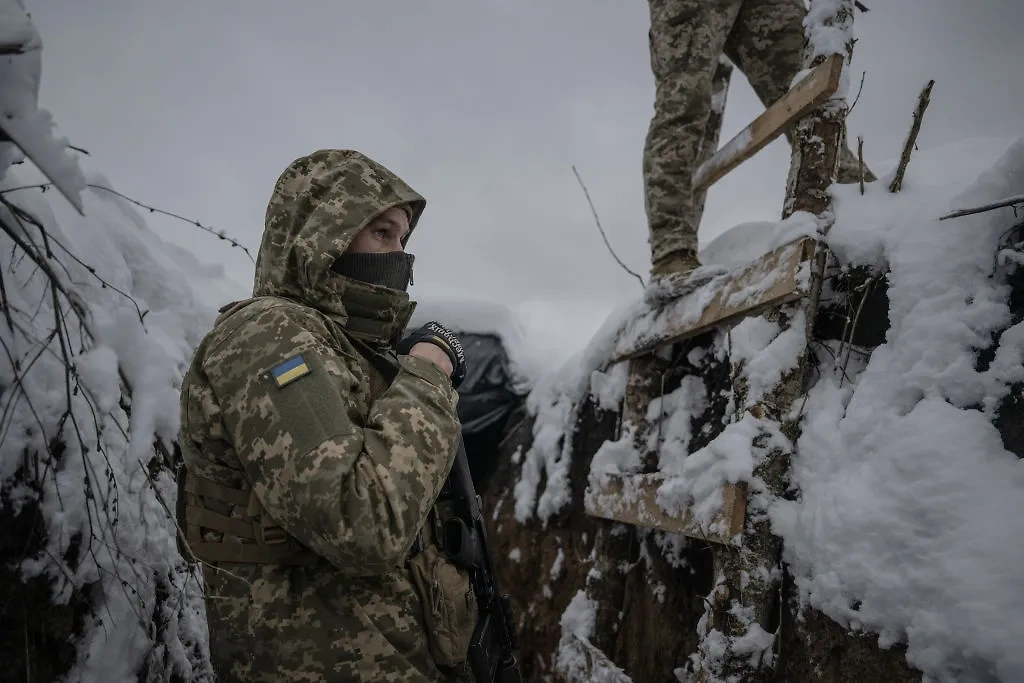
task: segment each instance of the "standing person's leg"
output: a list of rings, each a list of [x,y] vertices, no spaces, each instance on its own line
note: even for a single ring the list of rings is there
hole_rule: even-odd
[[[768,107],[788,91],[793,80],[803,67],[803,48],[805,37],[803,22],[807,13],[803,0],[744,0],[731,33],[725,45],[725,52],[744,73],[764,105]],[[858,159],[845,143],[845,134],[844,143],[839,152],[840,157],[837,183],[851,183],[859,180]],[[869,182],[877,179],[865,165],[865,180]],[[786,134],[791,145],[795,142],[791,128]]]
[[[656,85],[654,112],[646,138],[643,157],[645,202],[652,258],[652,274],[657,275],[686,272],[697,266],[697,232],[701,217],[693,199],[692,182],[711,106],[713,76],[742,0],[649,0],[651,20],[650,39],[651,66]]]

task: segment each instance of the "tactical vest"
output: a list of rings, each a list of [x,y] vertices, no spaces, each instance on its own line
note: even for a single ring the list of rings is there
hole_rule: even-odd
[[[207,562],[226,562],[267,564],[312,565],[321,561],[321,557],[301,544],[268,516],[253,491],[224,485],[191,473],[182,466],[178,475],[178,522],[189,547],[178,547],[182,555]],[[208,504],[213,501],[219,503],[218,507],[231,506],[232,513],[228,515],[214,511]],[[220,540],[207,540],[204,531],[219,532]]]

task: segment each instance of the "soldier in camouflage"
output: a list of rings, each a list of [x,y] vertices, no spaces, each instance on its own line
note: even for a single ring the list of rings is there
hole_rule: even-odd
[[[438,665],[425,625],[427,606],[414,581],[410,558],[427,557],[418,574],[460,584],[455,625],[472,631],[476,616],[467,578],[435,552],[429,522],[434,502],[453,463],[460,434],[450,357],[433,344],[421,343],[397,358],[398,374],[389,384],[365,351],[386,352],[397,344],[415,307],[408,294],[412,258],[403,249],[425,206],[425,200],[386,168],[356,151],[322,150],[294,161],[280,176],[268,206],[251,299],[224,306],[212,330],[200,343],[182,385],[180,443],[186,467],[179,484],[179,514],[192,553],[203,562],[212,659],[221,681],[376,681],[419,683],[460,679],[465,670],[449,661]]]
[[[807,12],[803,0],[649,0],[651,26],[649,35],[651,64],[656,86],[655,109],[646,138],[643,157],[645,200],[652,260],[652,283],[667,276],[681,277],[698,267],[698,231],[704,200],[692,192],[692,178],[700,162],[699,152],[712,106],[712,80],[721,55],[725,55],[744,72],[763,104],[768,107],[788,91],[791,83],[803,67],[804,21]],[[859,165],[856,156],[845,145],[840,151],[839,183],[859,180]],[[876,180],[870,170],[865,168],[865,181]]]

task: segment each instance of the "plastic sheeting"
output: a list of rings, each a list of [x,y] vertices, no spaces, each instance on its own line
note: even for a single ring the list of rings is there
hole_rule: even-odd
[[[463,345],[466,358],[467,374],[458,391],[459,395],[458,412],[466,435],[478,434],[505,421],[509,415],[522,401],[522,397],[513,390],[513,383],[508,356],[499,337],[495,335],[463,333],[459,335]]]

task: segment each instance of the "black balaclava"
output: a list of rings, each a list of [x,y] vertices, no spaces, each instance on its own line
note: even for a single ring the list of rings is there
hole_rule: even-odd
[[[332,270],[341,275],[358,281],[402,291],[406,291],[412,280],[412,269],[415,256],[402,251],[393,251],[384,253],[346,253],[337,258],[332,265]]]

